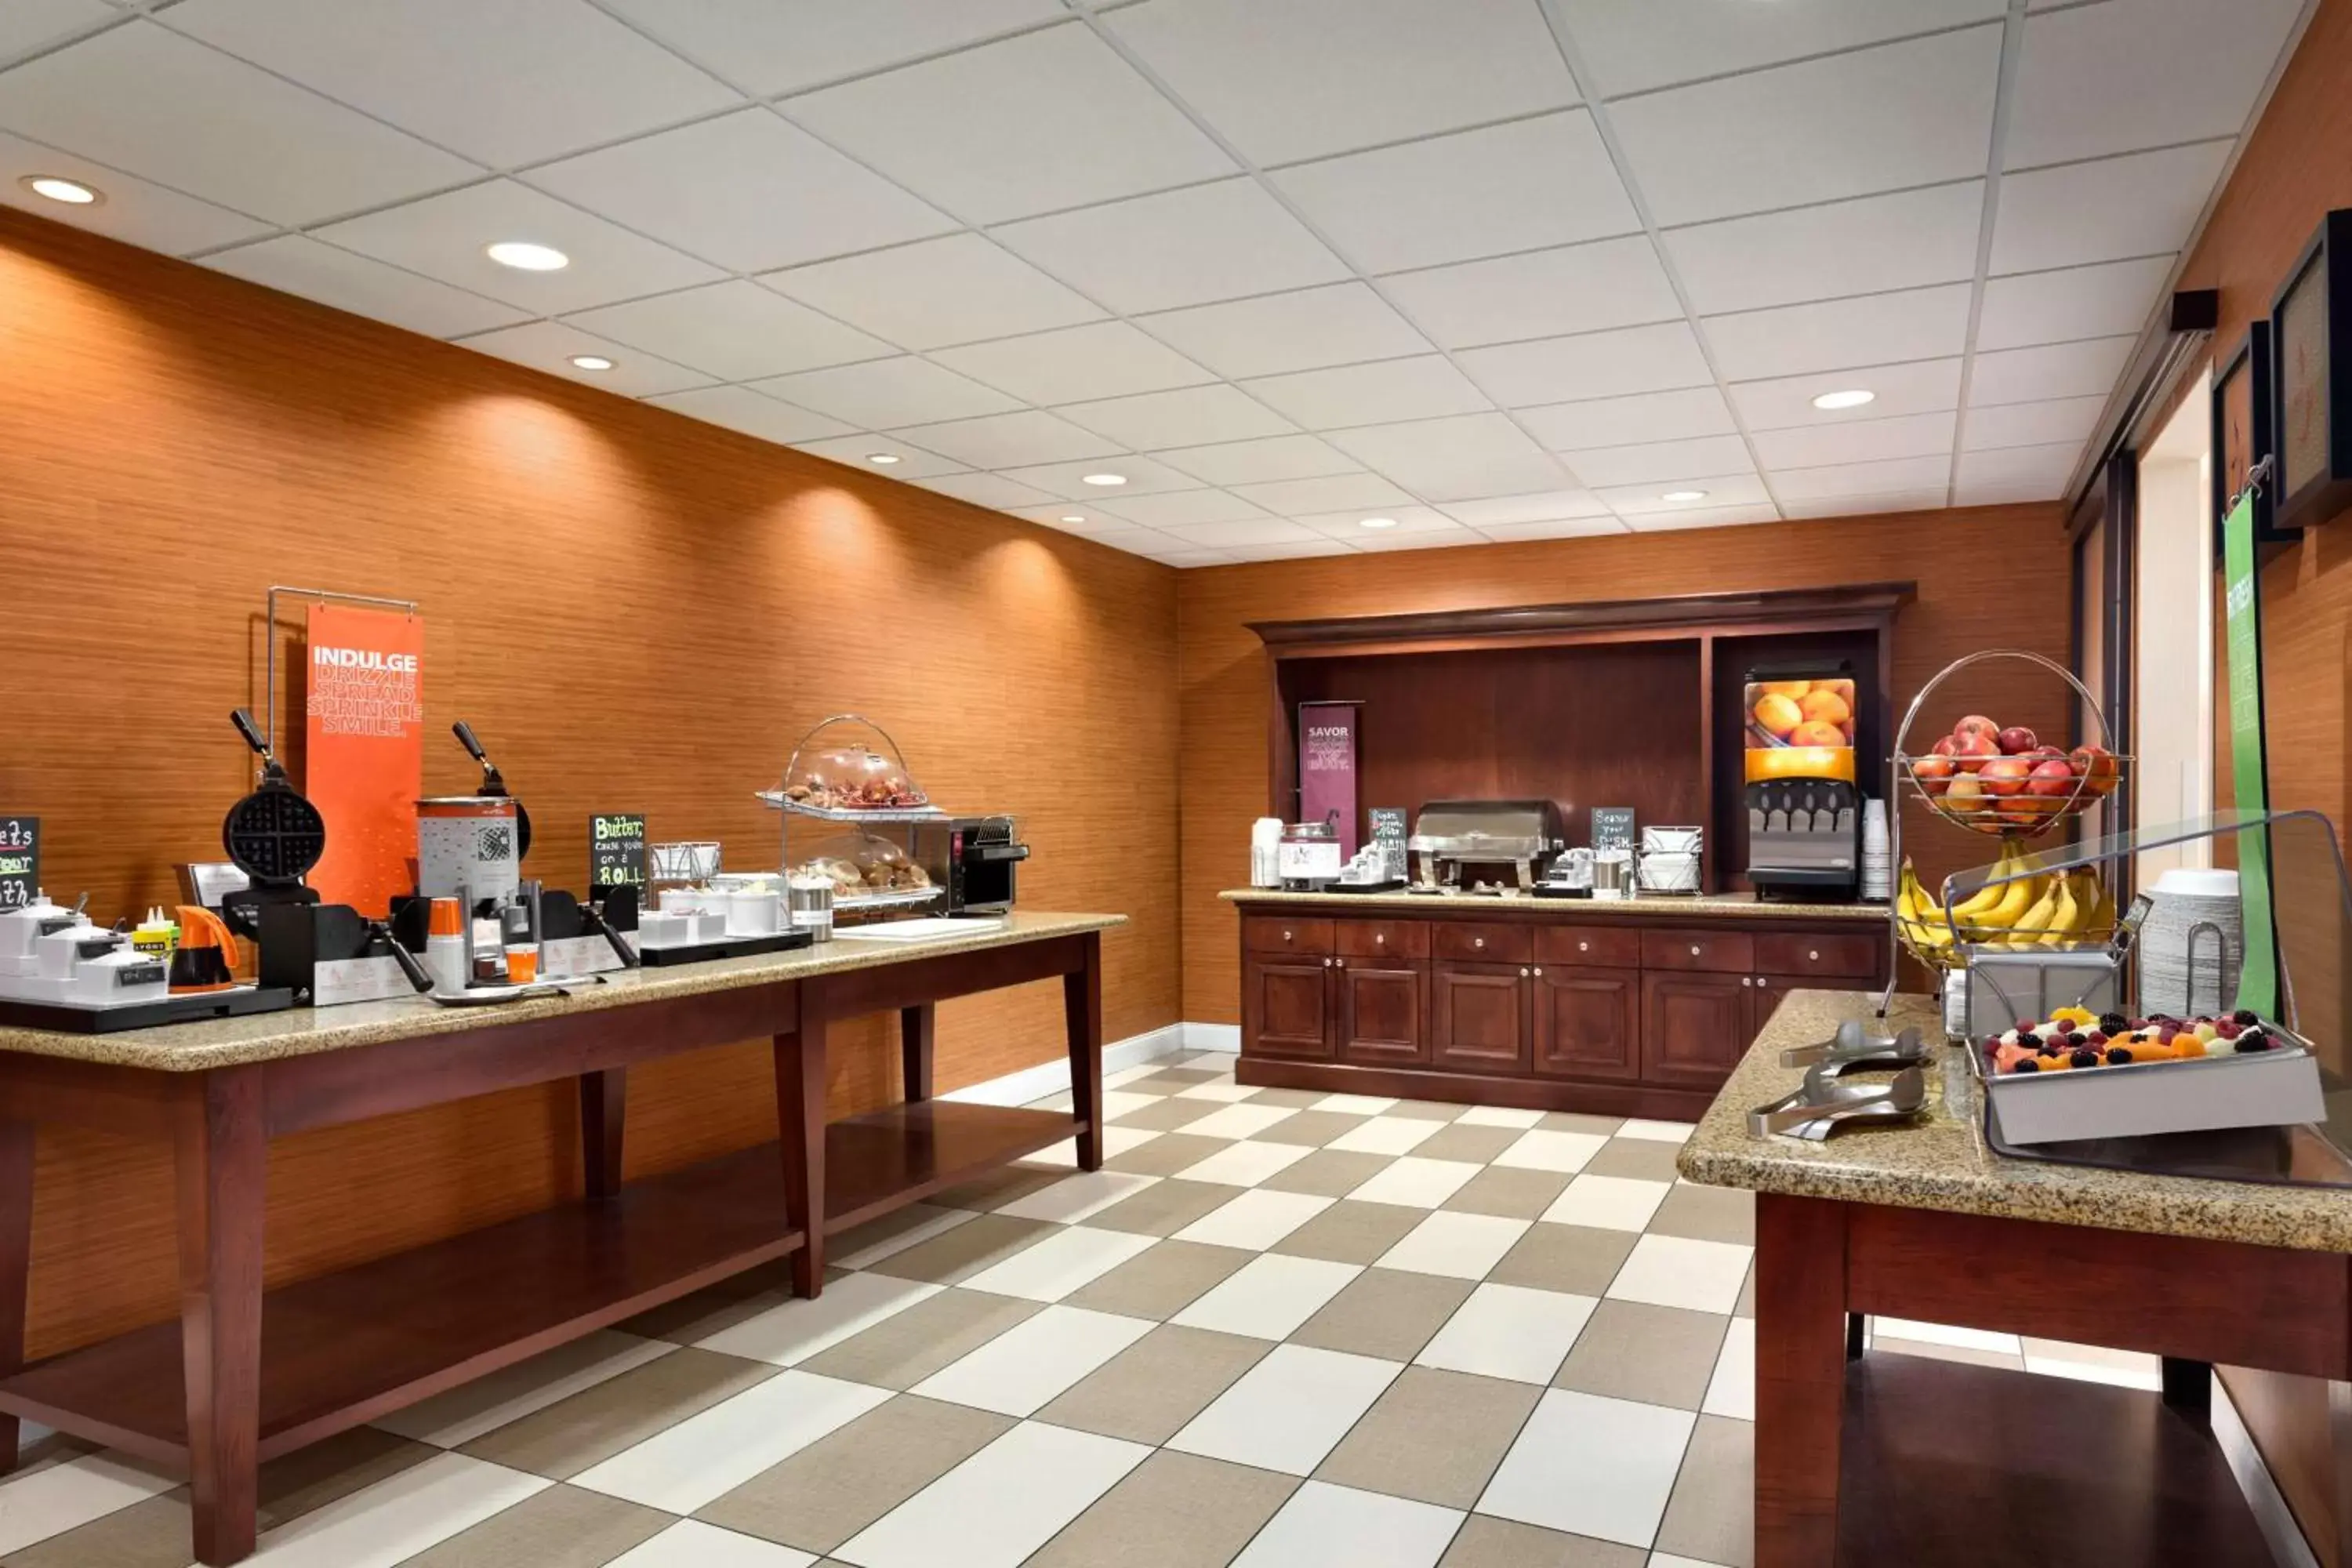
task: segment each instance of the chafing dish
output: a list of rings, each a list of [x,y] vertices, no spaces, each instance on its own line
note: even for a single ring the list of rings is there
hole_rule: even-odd
[[[1431,802],[1422,807],[1406,847],[1412,862],[1412,888],[1421,892],[1485,892],[1527,897],[1565,842],[1559,807],[1549,800],[1456,800]]]

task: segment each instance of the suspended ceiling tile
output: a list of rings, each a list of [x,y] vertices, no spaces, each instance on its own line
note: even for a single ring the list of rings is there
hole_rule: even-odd
[[[1042,268],[1118,311],[1132,313],[1168,310],[1339,281],[1349,277],[1349,268],[1254,180],[1236,178],[1003,226],[993,237]]]
[[[1459,522],[1485,531],[1499,528],[1546,526],[1609,516],[1606,505],[1584,489],[1566,489],[1445,502],[1439,509]]]
[[[1812,426],[1758,432],[1753,438],[1759,460],[1776,475],[1787,469],[1911,458],[1948,457],[1953,449],[1958,418],[1956,410],[1863,420],[1830,422]]]
[[[1020,406],[1014,399],[929,362],[909,355],[786,374],[761,384],[761,390],[865,429],[887,429],[1011,411]]]
[[[1724,76],[1982,21],[2000,19],[2008,0],[1810,0],[1800,6],[1760,5],[1749,0],[1564,0],[1560,6],[1595,78],[1594,90],[1614,97],[1704,78]]]
[[[1962,453],[1954,489],[1955,505],[1975,505],[2059,500],[2083,451],[2078,442]]]
[[[1734,382],[1786,376],[1855,365],[1950,356],[1965,348],[1971,288],[1964,283],[1826,301],[1707,318],[1702,322],[1724,375]]]
[[[1234,379],[1427,353],[1432,344],[1370,287],[1360,280],[1147,315],[1135,323],[1220,375]]]
[[[1357,509],[1324,514],[1312,514],[1293,519],[1297,523],[1324,536],[1354,544],[1377,537],[1381,541],[1416,533],[1457,533],[1462,526],[1440,510],[1418,505],[1373,509]],[[1384,525],[1377,528],[1366,528],[1365,521],[1369,518]]]
[[[1363,473],[1234,485],[1234,492],[1281,516],[1297,516],[1358,508],[1378,508],[1412,503],[1412,498],[1394,483],[1375,474]]]
[[[1960,444],[1968,451],[2067,444],[2078,448],[2091,437],[2108,399],[2103,395],[1974,407],[1969,415]]]
[[[978,234],[966,233],[769,274],[757,281],[906,348],[921,351],[1048,330],[1102,320],[1106,313],[1081,296]]]
[[[1580,480],[1593,488],[1659,484],[1735,476],[1754,476],[1755,463],[1745,442],[1736,434],[1565,453],[1562,457]]]
[[[1490,542],[1503,543],[1617,535],[1629,531],[1626,522],[1612,515],[1517,523],[1480,525],[1475,531]]]
[[[1736,384],[1730,389],[1731,396],[1748,427],[1755,432],[1879,419],[1958,408],[1963,360],[1950,357],[1898,363],[1852,367]],[[1823,410],[1813,407],[1812,399],[1824,394],[1852,390],[1870,391],[1874,400],[1851,409]]]
[[[1712,384],[1666,391],[1525,408],[1518,412],[1518,420],[1542,442],[1556,451],[1639,444],[1651,441],[1732,434],[1737,427],[1721,392]]]
[[[1191,547],[1207,548],[1288,543],[1312,543],[1321,537],[1297,523],[1272,517],[1175,526],[1164,531]]]
[[[1970,181],[1670,230],[1662,237],[1699,312],[1713,314],[1967,280],[1975,275],[1985,182]]]
[[[910,481],[918,487],[982,507],[1005,509],[1052,504],[1057,499],[1045,492],[992,473],[968,473],[936,477],[926,477]]]
[[[848,5],[751,0],[607,0],[608,6],[668,45],[761,96],[772,96],[887,68],[1069,15],[1059,0],[866,0]]]
[[[1058,410],[1062,416],[1128,447],[1149,451],[1283,435],[1295,430],[1291,423],[1234,386],[1220,384],[1062,406]]]
[[[1698,507],[1630,513],[1623,518],[1624,527],[1636,533],[1691,530],[1768,523],[1781,521],[1780,511],[1769,502],[1709,508]]]
[[[1446,500],[1519,494],[1559,487],[1569,478],[1558,461],[1504,415],[1491,413],[1369,426],[1336,432],[1330,442],[1369,468],[1427,500]]]
[[[0,8],[0,62],[58,42],[72,34],[121,18],[123,13],[101,0],[14,0]]]
[[[1996,275],[2178,252],[2185,244],[2226,163],[2231,143],[2211,142],[2010,174],[2002,179],[1990,268]]]
[[[1946,489],[1940,485],[1913,490],[1820,498],[1783,501],[1782,511],[1792,521],[1875,514],[1893,514],[1941,510],[1945,505]]]
[[[1771,489],[1784,501],[1798,502],[1838,497],[1933,489],[1948,482],[1952,463],[1949,452],[1939,456],[1910,458],[1777,470],[1770,475]]]
[[[575,313],[566,320],[626,344],[702,370],[722,381],[742,381],[816,367],[890,355],[887,344],[740,279]]]
[[[2176,259],[2168,255],[2060,270],[1988,279],[1975,345],[1982,351],[2110,335],[2136,335],[2150,317]]]
[[[1473,380],[1502,406],[1515,408],[1702,386],[1714,380],[1687,322],[1676,322],[1460,351],[1455,357]]]
[[[776,444],[801,444],[835,436],[844,429],[839,423],[740,387],[716,386],[648,397],[647,403]]]
[[[1475,531],[1449,522],[1441,529],[1435,528],[1413,531],[1370,531],[1345,542],[1352,549],[1367,552],[1379,553],[1474,545],[1486,542],[1485,537]]]
[[[1155,454],[1162,462],[1213,485],[1257,483],[1342,475],[1357,471],[1358,465],[1320,438],[1308,436],[1286,436],[1161,451]]]
[[[202,265],[264,286],[434,337],[458,337],[527,320],[525,311],[298,234],[279,237],[207,256]]]
[[[1114,454],[1118,446],[1053,416],[1037,410],[1025,410],[970,419],[914,426],[898,433],[916,445],[979,468],[999,468],[1034,464],[1049,464]],[[1035,496],[1024,500],[1041,500],[1051,497]]]
[[[1120,454],[1084,460],[1045,463],[1003,469],[1004,476],[1063,500],[1084,504],[1106,504],[1112,507],[1136,497],[1195,489],[1199,488],[1194,479],[1142,456]],[[1097,486],[1087,482],[1089,475],[1119,475],[1125,482],[1115,486]]]
[[[1236,547],[1230,547],[1225,552],[1236,563],[1250,563],[1347,555],[1357,552],[1349,545],[1339,541],[1325,539],[1310,543],[1293,542]]]
[[[1162,529],[1184,525],[1261,519],[1271,515],[1250,501],[1219,489],[1197,489],[1160,494],[1121,496],[1095,504],[1102,510],[1140,525]]]
[[[1328,431],[1349,426],[1481,411],[1490,406],[1486,397],[1454,365],[1439,355],[1427,355],[1358,366],[1318,370],[1251,380],[1242,384],[1253,395],[1310,430]]]
[[[1460,348],[1679,320],[1684,312],[1649,238],[1639,235],[1391,276],[1382,283],[1390,297],[1442,347]]]
[[[1215,377],[1126,321],[1106,321],[1025,336],[935,351],[932,356],[941,363],[1032,403],[1047,405],[1100,399],[1209,383]]]
[[[1697,510],[1720,511],[1734,509],[1771,507],[1771,498],[1759,477],[1750,474],[1710,477],[1706,481],[1687,483],[1648,483],[1597,489],[1592,492],[1620,516],[1630,519]],[[1665,497],[1689,490],[1701,492],[1696,499],[1669,500]]]
[[[58,222],[166,254],[182,255],[250,239],[272,232],[270,224],[178,193],[86,159],[0,132],[0,203]],[[20,184],[24,179],[47,175],[73,180],[102,194],[103,201],[77,208],[38,196]]]
[[[793,444],[804,452],[907,483],[961,471],[964,466],[893,437],[869,434],[850,434],[821,439],[797,439]],[[877,454],[897,458],[897,463],[878,466],[870,460]]]
[[[560,321],[533,321],[478,334],[459,341],[461,346],[625,396],[644,397],[706,384],[711,378],[698,371],[660,359]],[[568,363],[573,355],[602,356],[614,362],[607,371],[587,371]]]
[[[2119,336],[2084,342],[2047,345],[1977,354],[1970,372],[1969,400],[1970,407],[2081,396],[2104,395],[2111,389],[2127,360],[2135,339]]]

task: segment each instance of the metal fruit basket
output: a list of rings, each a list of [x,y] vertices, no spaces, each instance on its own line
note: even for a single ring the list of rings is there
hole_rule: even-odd
[[[2117,789],[2133,758],[2114,753],[2107,721],[2088,689],[2063,665],[2029,650],[1994,648],[1956,659],[1923,688],[1906,712],[1891,763],[1898,795],[1919,800],[1943,819],[1977,832],[2012,839],[2038,837],[2085,811]],[[1986,771],[1995,764],[2031,763],[2033,757],[1912,752],[1909,747],[1913,726],[1923,706],[1948,678],[1974,664],[1998,660],[2020,660],[2056,674],[2078,695],[2098,729],[2093,766],[2077,770],[2063,790],[2036,791],[2035,781],[2019,773],[1990,779]],[[1975,781],[1980,793],[1955,795],[1955,787],[1962,778]]]

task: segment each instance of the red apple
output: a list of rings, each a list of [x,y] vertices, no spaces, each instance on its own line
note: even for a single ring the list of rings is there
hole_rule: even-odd
[[[2076,776],[2073,768],[2065,759],[2059,758],[2042,761],[2033,765],[2026,785],[2027,792],[2032,795],[2059,797],[2073,795],[2075,790]]]
[[[2007,755],[2017,756],[2033,752],[2039,744],[2039,739],[2032,730],[2021,726],[2015,726],[1998,731],[1997,740],[2001,752]]]
[[[1957,770],[1955,761],[1949,755],[1938,754],[1913,760],[1911,772],[1925,794],[1932,797],[1943,795],[1947,791]]]
[[[2095,744],[2086,744],[2076,747],[2068,759],[2073,768],[2086,779],[2089,794],[2104,797],[2116,787],[2118,775],[2117,762],[2114,754]]]
[[[1937,739],[1931,748],[1932,753],[1937,756],[1948,758],[1954,755],[1956,743],[1952,736],[1947,735]]]
[[[1981,731],[1970,731],[1954,735],[1954,758],[1962,771],[1973,773],[1984,766],[1989,759],[1997,760],[2000,756],[1998,743],[1992,732]]]
[[[2063,760],[2068,754],[2061,749],[2044,742],[2025,754],[2030,758],[2038,762],[2045,760]]]
[[[1973,733],[1980,733],[1989,739],[1997,739],[2000,727],[1993,721],[1982,715],[1970,715],[1964,718],[1954,726],[1952,735],[1957,742]]]
[[[2021,758],[2003,756],[1986,761],[1978,770],[1978,776],[1988,792],[1996,796],[2009,796],[2021,793],[2032,767]]]
[[[1976,776],[1962,773],[1949,781],[1946,805],[1963,815],[1985,805],[1985,788]]]

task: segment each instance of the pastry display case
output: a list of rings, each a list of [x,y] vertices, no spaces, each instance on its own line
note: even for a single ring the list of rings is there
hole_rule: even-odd
[[[914,912],[934,905],[942,894],[939,878],[924,866],[916,829],[945,822],[887,730],[863,714],[828,716],[802,736],[788,759],[781,784],[759,796],[782,815],[780,867],[794,881],[825,880],[834,889],[833,908],[838,916]]]

